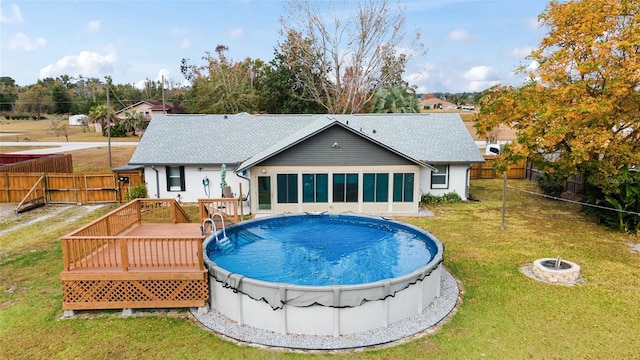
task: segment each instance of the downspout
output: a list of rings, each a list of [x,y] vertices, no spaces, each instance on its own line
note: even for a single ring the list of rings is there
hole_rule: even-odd
[[[159,193],[160,193],[159,182],[159,172],[156,168],[155,165],[152,165],[151,168],[155,171],[156,175],[156,197],[159,198],[160,198]]]
[[[247,202],[249,206],[249,210],[251,211],[251,198],[250,194],[251,190],[251,182],[250,178],[240,174],[240,172],[236,171],[234,171],[235,175],[243,179],[247,180],[248,185],[247,194]],[[241,199],[243,195],[244,194],[240,194]]]

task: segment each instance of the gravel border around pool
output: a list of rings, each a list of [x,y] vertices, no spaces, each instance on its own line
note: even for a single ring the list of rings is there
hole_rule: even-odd
[[[441,274],[441,294],[423,312],[396,323],[392,324],[387,327],[338,337],[289,334],[283,334],[241,325],[234,321],[230,320],[213,309],[205,313],[201,313],[195,307],[190,310],[191,314],[205,327],[225,337],[251,345],[260,345],[272,347],[305,350],[342,350],[374,346],[396,342],[420,333],[438,324],[452,312],[457,306],[460,291],[457,282],[449,272],[443,268]]]

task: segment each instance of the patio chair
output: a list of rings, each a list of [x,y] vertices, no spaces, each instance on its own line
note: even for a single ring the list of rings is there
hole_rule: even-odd
[[[234,196],[233,194],[230,186],[226,186],[222,188],[222,197],[225,198],[233,198]]]

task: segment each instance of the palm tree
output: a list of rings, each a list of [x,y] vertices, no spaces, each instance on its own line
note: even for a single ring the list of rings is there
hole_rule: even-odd
[[[90,109],[89,114],[90,121],[93,123],[100,123],[101,129],[103,136],[106,136],[106,132],[107,126],[111,124],[115,119],[114,115],[110,108],[103,104],[94,106]]]
[[[138,112],[134,109],[131,109],[124,112],[124,117],[120,124],[127,130],[132,130],[132,135],[136,137],[136,131],[141,131],[144,127],[146,123],[146,119],[143,113]]]
[[[371,112],[376,113],[419,113],[418,103],[415,95],[403,87],[397,86],[387,86],[374,95],[373,104],[371,108]]]

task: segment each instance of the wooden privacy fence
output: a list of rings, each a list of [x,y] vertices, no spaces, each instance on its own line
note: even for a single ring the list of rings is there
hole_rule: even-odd
[[[17,172],[28,173],[33,172],[40,173],[44,172],[61,173],[73,173],[72,155],[68,154],[49,154],[45,155],[17,154],[0,154],[0,172]]]
[[[481,164],[473,164],[470,173],[470,179],[493,179],[502,177],[504,175],[498,172],[492,167],[494,162],[500,156],[488,155],[484,155],[485,162]],[[507,171],[507,178],[512,179],[526,179],[526,160],[522,160],[516,164],[512,164]]]
[[[71,233],[61,239],[63,258],[63,271],[60,276],[63,289],[63,309],[71,310],[122,308],[151,308],[204,306],[208,296],[208,286],[203,257],[202,236],[197,224],[189,223],[180,206],[173,199],[136,199]]]
[[[13,173],[5,172],[0,174],[0,202],[21,202],[28,196],[45,197],[47,203],[70,203],[77,204],[119,202],[126,202],[126,195],[130,188],[144,182],[142,173],[127,173],[125,178],[116,173],[108,174],[79,174],[45,173]]]

